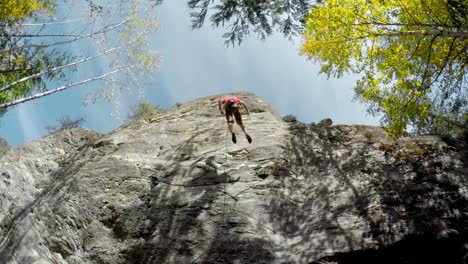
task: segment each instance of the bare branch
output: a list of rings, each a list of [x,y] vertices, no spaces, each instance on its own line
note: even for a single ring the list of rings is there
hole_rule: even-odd
[[[117,69],[102,75],[83,80],[78,82],[70,83],[60,87],[40,93],[36,94],[26,97],[18,99],[17,100],[2,104],[0,104],[0,109],[5,109],[12,106],[16,105],[42,97],[65,90],[72,87],[82,85],[91,82],[103,79],[108,76],[125,70],[129,68],[130,67],[124,67]],[[133,67],[135,66],[130,66]]]
[[[458,121],[450,119],[444,116],[440,116],[444,121],[455,126],[460,127],[458,128],[468,129],[468,124],[466,123],[462,123]],[[439,117],[439,115],[437,115],[431,112],[430,115],[434,118]]]
[[[415,47],[414,52],[412,52],[412,53],[408,60],[410,61],[414,58],[413,57],[417,55],[417,52],[422,40],[423,38],[424,40],[424,36],[421,36],[418,40],[418,41]]]
[[[73,20],[58,21],[54,22],[38,23],[29,23],[21,24],[18,26],[44,26],[53,25],[66,24],[75,22],[83,20],[81,19],[71,19]]]
[[[50,73],[64,69],[70,67],[72,67],[90,60],[97,58],[101,56],[115,51],[123,48],[126,46],[119,46],[114,48],[108,49],[93,56],[88,57],[68,64],[60,66],[33,74],[22,78],[5,86],[1,88],[0,89],[0,93],[5,91],[13,87],[14,86],[27,81],[41,76]]]
[[[435,17],[431,15],[434,14],[433,10],[431,9],[429,5],[427,5],[426,1],[421,1],[422,4],[427,8],[428,12],[425,14],[429,15],[427,16],[432,19],[432,21],[436,22],[438,24],[443,25],[447,25],[441,21],[443,20],[439,20],[439,18],[440,16]]]
[[[412,31],[408,31],[392,32],[377,34],[373,35],[376,36],[396,36],[417,35],[429,35],[445,37],[459,37],[468,38],[468,31],[457,31],[437,30],[426,30],[428,31],[420,30],[416,30]]]
[[[415,23],[417,23],[420,21],[417,19],[416,18],[411,12],[410,13],[406,6],[404,2],[403,4],[403,1],[399,0],[400,5],[404,11],[408,14]]]
[[[123,45],[105,50],[93,56],[87,57],[83,59],[64,65],[58,66],[54,68],[50,69],[27,76],[20,79],[4,86],[4,87],[0,88],[0,93],[12,88],[13,86],[41,76],[67,68],[72,67],[85,62],[113,52],[119,50],[136,41],[144,34],[142,33],[141,33],[126,43],[126,45]]]
[[[2,36],[14,37],[25,38],[32,38],[49,37],[79,37],[79,35],[73,34],[35,34],[2,34]]]
[[[437,82],[440,77],[442,73],[446,67],[450,59],[450,56],[453,50],[454,45],[456,40],[456,38],[453,38],[452,43],[451,43],[449,51],[444,61],[444,63],[442,67],[440,69],[436,77],[429,85],[429,87],[433,85],[433,84]]]
[[[388,36],[386,37],[409,36],[427,36],[450,37],[457,37],[468,38],[468,31],[456,31],[434,30],[430,30],[426,31],[422,30],[414,30],[410,31],[391,32],[379,33],[374,33],[351,38],[337,40],[324,42],[330,44],[335,43],[339,43],[349,41],[359,40],[368,38],[373,37],[383,37]]]
[[[363,22],[352,24],[353,26],[366,25],[388,26],[406,27],[409,26],[423,26],[433,28],[447,28],[452,29],[457,27],[454,25],[449,25],[431,24],[419,22],[411,23],[399,23],[395,22],[391,23],[375,21],[370,21],[372,22]]]
[[[31,67],[27,67],[23,68],[19,68],[4,70],[0,70],[0,73],[5,73],[3,74],[7,73],[20,72],[30,70],[33,68]]]
[[[29,44],[17,47],[17,48],[21,49],[28,48],[42,48],[55,46],[74,42],[83,39],[88,38],[102,34],[113,30],[123,25],[129,21],[128,19],[116,24],[107,26],[96,32],[93,32],[89,34],[79,36],[69,40],[45,44]],[[0,50],[0,52],[7,52],[10,50],[8,49],[2,49],[4,50]]]
[[[432,47],[435,40],[438,36],[438,34],[431,39],[430,44],[428,48],[428,53],[426,65],[424,72],[422,76],[421,85],[424,85],[427,77],[427,75],[429,71],[431,57],[432,51]],[[427,86],[422,89],[429,89],[430,87],[431,86]]]

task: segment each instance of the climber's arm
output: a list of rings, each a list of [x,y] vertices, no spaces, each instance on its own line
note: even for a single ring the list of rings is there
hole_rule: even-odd
[[[242,101],[240,101],[240,105],[241,103],[245,109],[247,113],[247,115],[251,115],[250,114],[249,110],[246,104]]]
[[[221,98],[218,102],[218,108],[221,114],[223,115],[224,113],[222,110],[221,106],[222,102],[221,104]]]

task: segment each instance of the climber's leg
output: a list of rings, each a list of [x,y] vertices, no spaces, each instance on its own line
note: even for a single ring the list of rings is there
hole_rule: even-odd
[[[233,124],[234,122],[233,117],[231,112],[227,111],[226,112],[226,118],[229,131],[231,133],[232,137],[233,144],[237,142],[235,134],[233,130]]]
[[[241,115],[238,110],[233,113],[235,118],[236,122],[239,126],[245,135],[249,143],[253,142],[252,141],[251,137],[247,134],[244,124],[243,124]]]

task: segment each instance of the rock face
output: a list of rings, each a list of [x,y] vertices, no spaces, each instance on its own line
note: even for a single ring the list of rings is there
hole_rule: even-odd
[[[10,147],[8,143],[5,139],[1,138],[0,139],[0,157],[4,155],[4,154],[10,150]]]
[[[301,123],[291,116],[283,120],[265,100],[249,93],[237,93],[250,106],[251,116],[244,116],[244,121],[254,143],[248,144],[238,129],[238,143],[233,145],[227,132],[225,120],[216,109],[218,96],[207,97],[183,104],[149,118],[142,119],[122,127],[107,135],[102,135],[82,129],[64,131],[14,149],[0,159],[0,263],[206,263],[263,263],[267,264],[308,263],[428,263],[461,263],[466,252],[467,234],[468,157],[463,145],[453,146],[436,137],[404,138],[396,142],[388,141],[382,128],[377,127],[340,125],[328,126]]]

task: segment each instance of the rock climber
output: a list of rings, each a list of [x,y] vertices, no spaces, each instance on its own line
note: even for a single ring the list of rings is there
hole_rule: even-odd
[[[219,110],[222,115],[225,115],[227,122],[229,131],[231,132],[233,144],[237,142],[235,134],[233,130],[233,122],[234,124],[233,115],[235,120],[238,125],[242,130],[245,135],[248,142],[251,143],[252,141],[251,137],[248,135],[242,122],[242,118],[239,109],[242,105],[244,107],[248,115],[250,114],[247,105],[242,101],[238,98],[234,96],[227,96],[229,97],[224,97],[219,100],[218,105]],[[224,107],[224,113],[222,108],[222,104]]]

